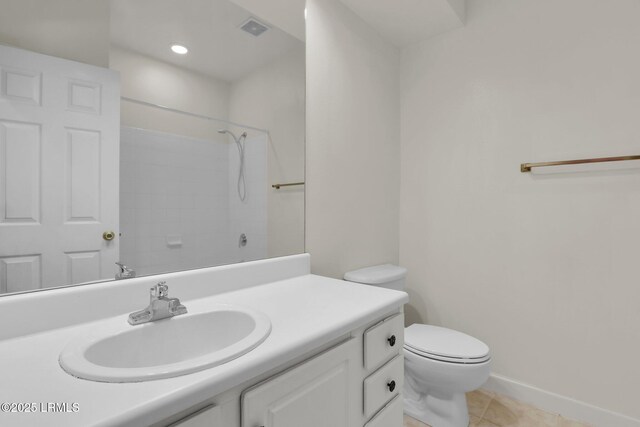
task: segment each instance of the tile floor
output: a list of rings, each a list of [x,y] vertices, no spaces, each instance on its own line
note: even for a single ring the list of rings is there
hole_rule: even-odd
[[[546,412],[529,405],[522,403],[492,392],[483,390],[478,390],[467,394],[467,400],[470,417],[470,427],[590,427],[586,424],[566,419],[559,415]],[[425,424],[404,415],[404,427],[430,427]]]

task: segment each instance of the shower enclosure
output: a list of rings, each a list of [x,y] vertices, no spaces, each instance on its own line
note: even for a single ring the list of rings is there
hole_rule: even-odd
[[[267,132],[234,126],[246,136],[236,137],[224,127],[227,123],[214,123],[219,127],[223,127],[225,132],[212,129],[210,139],[199,138],[125,126],[121,129],[120,199],[121,234],[120,260],[143,275],[194,268],[204,265],[219,265],[267,258]]]

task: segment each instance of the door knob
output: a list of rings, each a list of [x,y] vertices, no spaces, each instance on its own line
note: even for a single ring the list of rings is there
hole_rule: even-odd
[[[387,386],[390,392],[393,392],[395,390],[396,386],[395,380],[394,382],[393,380],[387,384]]]
[[[113,231],[105,231],[102,236],[105,241],[112,241],[115,237],[115,232]]]

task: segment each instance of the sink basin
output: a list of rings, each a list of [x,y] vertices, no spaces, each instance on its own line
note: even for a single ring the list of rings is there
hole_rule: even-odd
[[[241,356],[255,348],[267,338],[271,330],[271,322],[267,316],[255,310],[235,306],[219,305],[209,311],[191,313],[136,326],[129,325],[126,320],[119,319],[85,337],[79,337],[68,344],[60,354],[59,363],[64,370],[74,376],[90,380],[106,382],[138,382],[180,376],[223,364]]]

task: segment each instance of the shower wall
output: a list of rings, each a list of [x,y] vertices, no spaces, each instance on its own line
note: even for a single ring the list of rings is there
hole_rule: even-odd
[[[211,264],[210,260],[214,259],[220,264],[231,261],[225,251],[228,229],[228,144],[201,140],[146,130],[124,127],[121,132],[121,261],[135,269],[140,274],[146,274],[191,268]]]
[[[230,137],[217,133],[218,129],[227,127],[223,121],[211,121],[123,100],[122,105],[121,168],[121,261],[142,274],[224,264],[266,257],[266,134],[251,132],[246,143],[247,183],[247,203],[240,203],[236,189],[239,160],[236,146]],[[228,118],[229,83],[163,62],[113,45],[110,52],[110,67],[121,73],[123,96],[222,119]],[[244,247],[238,246],[241,232],[247,234],[248,244]],[[230,127],[238,135],[244,130]]]
[[[237,181],[239,162],[238,152],[234,143],[197,139],[154,131],[123,127],[121,133],[121,170],[120,174],[121,212],[121,261],[134,269],[141,275],[239,262],[265,258],[267,244],[266,221],[266,135],[247,138],[245,157],[247,197],[242,203],[237,194]],[[238,242],[241,232],[247,236],[248,245],[241,247]]]

